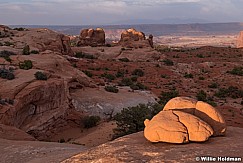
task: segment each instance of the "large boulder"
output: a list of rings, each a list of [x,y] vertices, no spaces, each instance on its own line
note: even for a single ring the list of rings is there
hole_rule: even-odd
[[[198,117],[207,123],[213,128],[214,132],[213,136],[216,136],[225,135],[226,129],[226,124],[224,119],[220,112],[217,109],[210,105],[206,103],[201,101],[197,101],[191,98],[185,97],[176,97],[167,102],[167,103],[164,107],[163,111],[170,110],[179,110],[188,113],[192,114]]]
[[[241,31],[237,39],[237,48],[243,48],[243,31]]]
[[[105,33],[103,29],[102,28],[99,28],[95,29],[83,29],[80,34],[80,39],[78,43],[77,42],[77,46],[101,46],[105,45]]]
[[[119,40],[119,44],[123,46],[123,47],[134,48],[153,47],[153,37],[151,34],[148,39],[146,39],[145,34],[142,32],[140,32],[134,29],[129,29],[127,30],[123,32],[122,31],[120,42]]]
[[[155,116],[153,117],[151,121],[147,120],[145,120],[145,124],[144,135],[149,141],[154,142],[159,142],[180,143],[188,143],[189,141],[193,141],[200,142],[205,141],[213,134],[213,130],[212,129],[208,124],[197,117],[194,116],[190,114],[179,111],[176,111],[172,110],[170,111],[162,111]]]

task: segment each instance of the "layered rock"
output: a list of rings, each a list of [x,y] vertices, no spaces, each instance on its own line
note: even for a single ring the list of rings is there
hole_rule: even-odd
[[[170,110],[178,110],[192,114],[198,117],[209,124],[213,129],[214,130],[214,134],[212,135],[217,136],[224,135],[226,131],[226,125],[225,121],[223,117],[217,109],[210,105],[206,103],[201,101],[197,101],[191,98],[185,97],[176,97],[167,102],[167,103],[164,107],[163,111]]]
[[[237,48],[242,48],[243,46],[243,31],[241,31],[237,39]]]
[[[119,40],[119,44],[123,46],[124,47],[138,48],[149,47],[153,47],[153,37],[151,34],[148,39],[146,39],[145,34],[142,32],[137,31],[134,29],[129,29],[127,30],[123,32],[122,31],[120,42]]]
[[[102,28],[98,28],[96,29],[83,29],[80,33],[80,39],[77,44],[77,46],[101,46],[105,45],[105,33],[103,29]]]

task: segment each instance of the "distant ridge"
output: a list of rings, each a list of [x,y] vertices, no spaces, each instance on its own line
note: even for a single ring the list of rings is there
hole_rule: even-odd
[[[73,26],[69,26],[49,25],[51,26],[45,25],[12,25],[9,27],[16,28],[14,27],[36,28],[48,28],[65,34],[74,35],[79,35],[81,29],[88,28],[92,28],[101,27],[105,29],[106,30],[114,30],[123,29],[134,28],[140,31],[142,31],[146,34],[153,34],[154,36],[171,35],[198,35],[213,34],[217,35],[222,34],[237,34],[240,32],[239,31],[243,30],[243,23],[234,22],[232,23],[206,23],[200,24],[202,23],[186,24],[153,24],[121,25],[89,25]]]

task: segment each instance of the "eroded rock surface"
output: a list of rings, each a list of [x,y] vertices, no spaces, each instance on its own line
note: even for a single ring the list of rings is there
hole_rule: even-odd
[[[176,97],[167,102],[163,110],[165,111],[168,110],[178,110],[192,114],[201,119],[210,125],[214,131],[213,137],[214,136],[216,136],[225,135],[226,129],[226,124],[224,119],[220,112],[217,109],[210,105],[204,102],[195,100],[191,98],[183,97]]]
[[[225,157],[242,157],[243,145],[242,138],[243,132],[242,128],[233,127],[229,127],[227,137],[216,137],[210,138],[207,142],[203,143],[191,143],[179,145],[166,143],[151,143],[145,139],[142,132],[130,135],[117,139],[113,141],[88,150],[74,156],[62,162],[65,163],[76,163],[105,162],[103,163],[116,162],[122,163],[131,162],[137,163],[146,162],[178,162],[193,163],[196,161],[196,157],[203,156],[209,156],[216,157],[220,156]]]
[[[124,32],[122,32],[120,42],[119,40],[119,44],[123,46],[123,47],[140,48],[149,47],[153,47],[153,37],[151,34],[148,39],[146,39],[145,34],[142,32],[137,31],[134,29],[129,29]]]
[[[78,43],[76,44],[79,46],[100,46],[105,45],[105,33],[103,29],[102,28],[99,28],[95,29],[83,29],[80,34],[80,39]]]
[[[187,143],[190,141],[194,141],[199,142],[208,140],[209,137],[213,134],[213,130],[212,129],[208,124],[197,117],[194,116],[190,114],[179,111],[171,110],[169,111],[162,111],[155,116],[153,117],[151,121],[147,120],[145,122],[144,136],[150,141],[153,142],[159,142],[180,143]]]

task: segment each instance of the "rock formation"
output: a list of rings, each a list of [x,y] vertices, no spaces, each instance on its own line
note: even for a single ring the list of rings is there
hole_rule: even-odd
[[[186,112],[194,115],[198,117],[210,125],[213,129],[214,130],[214,134],[212,135],[217,136],[224,135],[226,131],[226,124],[223,117],[217,109],[210,105],[206,103],[201,101],[197,101],[193,99],[186,97],[178,97],[171,99],[164,107],[163,111],[170,110],[178,110]]]
[[[237,39],[237,48],[243,48],[243,31],[241,31]]]
[[[210,105],[204,102],[195,100],[187,97],[177,97],[170,100],[165,106],[163,110],[153,117],[151,121],[145,120],[145,124],[144,135],[149,141],[154,142],[159,142],[182,143],[187,143],[190,141],[206,141],[209,137],[213,135],[215,136],[224,135],[226,130],[226,125],[224,120],[221,114],[214,108]]]
[[[235,127],[229,127],[229,132],[227,137],[217,137],[217,139],[211,139],[206,143],[190,143],[182,145],[173,144],[167,143],[151,143],[146,140],[143,135],[143,132],[136,133],[119,138],[113,141],[88,150],[80,153],[62,162],[63,163],[69,163],[80,162],[84,163],[97,162],[117,162],[121,163],[132,162],[138,163],[143,162],[174,162],[191,163],[196,162],[196,158],[202,156],[209,156],[216,157],[220,156],[224,158],[225,157],[242,157],[243,145],[242,137],[243,133],[243,129]]]
[[[140,48],[147,47],[153,47],[153,37],[151,34],[148,39],[146,39],[145,34],[142,32],[137,31],[134,29],[129,29],[124,32],[122,32],[120,42],[119,40],[119,44],[123,46],[124,47]]]
[[[99,28],[95,29],[83,29],[80,33],[80,39],[78,43],[77,42],[77,46],[101,46],[105,45],[105,33],[103,29],[102,28]]]

